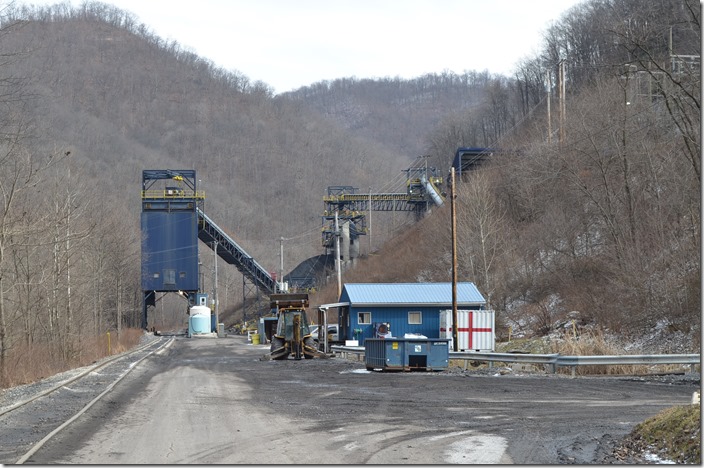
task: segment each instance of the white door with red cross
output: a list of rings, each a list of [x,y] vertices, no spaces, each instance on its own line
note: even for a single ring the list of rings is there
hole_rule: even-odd
[[[458,351],[472,351],[479,352],[495,350],[495,329],[494,310],[457,310]],[[449,339],[452,347],[453,334],[452,330],[453,318],[452,310],[440,310],[440,338]]]

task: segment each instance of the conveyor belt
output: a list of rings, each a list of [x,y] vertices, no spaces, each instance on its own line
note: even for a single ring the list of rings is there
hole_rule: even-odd
[[[276,282],[268,272],[262,267],[243,249],[209,218],[205,214],[205,213],[197,207],[198,223],[198,236],[209,248],[213,249],[213,242],[218,242],[217,255],[228,263],[233,265],[244,275],[267,294],[276,293]]]

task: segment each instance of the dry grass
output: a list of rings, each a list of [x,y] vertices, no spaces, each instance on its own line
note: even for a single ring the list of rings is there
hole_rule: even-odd
[[[535,338],[525,338],[499,343],[496,347],[497,352],[506,352],[519,351],[534,354],[547,354],[558,353],[564,356],[595,356],[641,354],[627,351],[621,346],[607,339],[602,332],[595,330],[582,330],[578,332],[572,330],[565,333],[558,339],[545,337]],[[631,365],[609,366],[603,365],[575,366],[575,375],[641,375],[657,373],[699,371],[701,366],[696,366],[690,370],[689,366],[677,365]],[[572,369],[568,367],[562,367],[557,369],[559,373],[571,374]]]
[[[625,352],[621,347],[606,340],[602,332],[595,330],[576,334],[572,332],[565,333],[561,339],[551,341],[551,353],[557,353],[568,356],[598,356],[634,354]],[[575,375],[614,375],[647,374],[652,372],[653,366],[637,365],[597,365],[576,366]],[[659,365],[656,369],[660,372],[664,372],[681,370],[681,366],[667,365]],[[560,368],[559,372],[569,373],[573,371],[569,368]]]
[[[642,450],[646,450],[680,464],[694,464],[701,465],[701,408],[699,404],[672,407],[662,411],[655,416],[637,425],[630,435],[633,444]]]
[[[7,388],[30,383],[43,379],[64,371],[88,365],[110,355],[118,354],[133,348],[138,344],[143,333],[142,329],[124,329],[118,340],[115,333],[111,333],[109,344],[107,334],[88,338],[83,338],[62,348],[56,343],[33,344],[29,346],[25,344],[18,345],[11,349],[6,358],[6,381],[1,384],[0,388]]]

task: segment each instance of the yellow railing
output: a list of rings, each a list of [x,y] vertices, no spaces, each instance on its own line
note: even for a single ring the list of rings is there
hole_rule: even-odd
[[[371,197],[371,201],[404,200],[408,198],[408,194],[372,194],[371,196],[362,194],[344,194],[340,195],[331,195],[322,197],[324,202],[363,201],[368,201]]]
[[[165,189],[163,190],[143,190],[141,193],[141,199],[182,199],[186,198],[191,199],[205,199],[205,191],[192,191],[169,189]]]

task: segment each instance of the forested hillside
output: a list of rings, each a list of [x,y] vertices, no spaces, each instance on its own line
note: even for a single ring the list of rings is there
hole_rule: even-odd
[[[374,135],[359,133],[296,97],[274,96],[269,87],[234,70],[223,70],[174,43],[158,37],[129,13],[98,2],[88,2],[76,8],[63,3],[50,7],[7,5],[0,9],[0,66],[2,146],[0,181],[4,202],[0,224],[0,353],[4,367],[19,365],[19,357],[47,348],[58,361],[68,362],[82,355],[87,338],[126,326],[138,326],[141,312],[139,219],[141,171],[145,169],[196,169],[200,188],[206,191],[205,211],[269,271],[278,271],[280,238],[284,238],[284,271],[321,252],[322,198],[330,184],[383,188],[387,191],[406,191],[403,171],[418,158],[419,135],[429,132],[428,123],[403,128],[398,119],[380,119]],[[233,268],[221,268],[219,295],[224,318],[229,325],[241,318],[242,276]],[[417,97],[407,90],[407,101],[421,100],[435,120],[446,112],[443,86],[429,86]],[[376,247],[392,236],[395,229],[413,222],[405,213],[375,220],[374,235]],[[158,327],[182,326],[184,306],[176,298],[174,305],[162,300],[156,317]],[[205,290],[212,290],[213,253],[201,245]]]
[[[546,32],[543,51],[519,64],[514,76],[488,80],[487,92],[473,104],[445,116],[425,141],[425,149],[438,167],[449,164],[447,156],[460,146],[487,146],[499,149],[489,165],[458,182],[458,266],[460,279],[474,281],[496,310],[504,333],[510,325],[516,333],[541,334],[554,330],[555,325],[577,316],[577,323],[615,332],[627,339],[642,338],[657,328],[680,336],[680,351],[698,351],[701,326],[701,142],[700,5],[689,0],[648,2],[615,0],[586,2],[572,9]],[[401,234],[380,253],[345,275],[344,281],[449,281],[452,258],[448,204],[413,230]],[[664,341],[650,344],[664,351],[668,346]],[[329,300],[335,294],[325,290],[320,299]],[[333,104],[328,112],[343,116]],[[381,82],[377,88],[386,90],[391,83]],[[328,84],[329,94],[335,94],[335,87]],[[365,110],[375,114],[374,105]]]
[[[412,80],[347,78],[317,83],[280,96],[235,70],[224,70],[175,44],[155,36],[129,13],[100,3],[42,8],[7,6],[0,11],[0,194],[0,357],[3,385],[9,383],[6,371],[42,348],[59,363],[79,362],[89,337],[138,324],[141,311],[139,195],[142,169],[194,169],[207,196],[205,211],[268,270],[278,270],[280,240],[283,236],[285,271],[322,251],[320,241],[322,198],[330,184],[404,192],[403,170],[423,156],[445,176],[459,146],[489,146],[499,149],[489,165],[457,182],[460,279],[474,281],[496,310],[501,324],[526,333],[546,333],[556,321],[577,310],[584,322],[630,334],[644,333],[658,324],[696,337],[700,328],[701,171],[700,98],[700,8],[693,0],[589,0],[573,9],[547,31],[543,51],[519,64],[514,76],[493,76],[480,71],[423,76]],[[344,281],[449,281],[451,254],[448,203],[414,226],[411,216],[375,216],[374,231],[376,253],[345,274]],[[232,268],[223,268],[219,292],[227,326],[241,318],[242,276]],[[212,253],[201,246],[205,272],[212,268]],[[312,300],[319,303],[336,301],[327,289]],[[157,319],[183,322],[180,309]]]
[[[346,129],[372,140],[380,142],[399,153],[418,156],[427,154],[429,147],[429,130],[433,129],[444,119],[457,114],[479,113],[487,117],[485,123],[491,118],[487,103],[493,99],[492,94],[501,90],[509,80],[501,75],[492,75],[487,72],[468,71],[460,75],[448,72],[440,74],[428,74],[414,79],[404,80],[398,78],[370,79],[342,78],[330,82],[322,81],[289,93],[284,96],[306,104]],[[490,129],[491,124],[484,127],[475,144],[482,145],[498,138],[499,134]],[[453,151],[442,155],[442,167],[449,167]]]
[[[237,72],[226,72],[175,45],[150,34],[145,26],[136,24],[128,13],[93,2],[75,10],[62,5],[46,9],[18,11],[5,8],[2,26],[3,143],[2,182],[5,203],[0,230],[0,263],[4,301],[0,302],[2,358],[49,343],[56,351],[51,354],[69,360],[81,353],[81,340],[124,325],[138,326],[141,313],[139,224],[141,172],[145,169],[195,169],[207,196],[205,210],[264,266],[274,271],[278,265],[279,237],[297,237],[297,242],[286,246],[286,266],[320,252],[320,215],[325,188],[330,184],[372,184],[405,166],[407,158],[377,145],[352,137],[290,101],[275,98],[264,83],[253,83]],[[241,299],[241,275],[225,268],[220,277],[223,302],[231,307]],[[176,318],[170,325],[182,326],[184,306],[176,302],[177,309],[166,316]],[[202,247],[206,272],[213,257]]]

